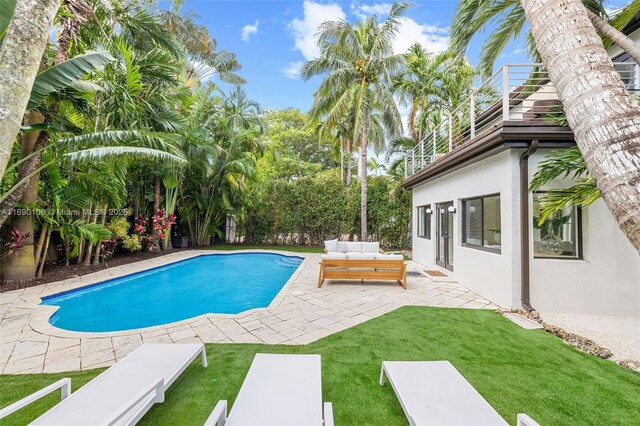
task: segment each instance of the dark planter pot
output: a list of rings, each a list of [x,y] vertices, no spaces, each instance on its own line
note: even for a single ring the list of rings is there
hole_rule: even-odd
[[[171,241],[173,249],[174,248],[188,248],[189,238],[185,236],[180,236],[182,237],[172,237]]]

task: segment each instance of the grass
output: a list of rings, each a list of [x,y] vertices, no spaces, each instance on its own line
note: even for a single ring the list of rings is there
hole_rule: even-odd
[[[640,374],[578,351],[542,330],[524,330],[492,311],[415,307],[404,307],[383,316],[305,346],[273,346],[249,344],[207,344],[209,367],[205,370],[195,361],[167,392],[165,403],[154,406],[139,424],[146,425],[202,425],[218,399],[227,399],[232,404],[256,352],[279,353],[317,353],[322,355],[323,400],[333,402],[336,425],[401,425],[407,423],[400,406],[390,386],[380,387],[378,383],[381,360],[449,360],[510,424],[515,424],[516,414],[524,411],[542,425],[584,424],[589,425],[621,425],[638,424],[640,419]],[[71,377],[74,390],[103,370],[57,374],[0,376],[0,405],[4,406],[62,377]],[[28,423],[54,404],[59,396],[55,395],[7,418],[3,425]]]
[[[294,252],[303,253],[323,253],[323,247],[295,246],[288,246],[266,245],[252,245],[230,244],[222,244],[220,245],[213,245],[206,248],[212,250],[224,250],[228,251],[237,250],[274,250]]]

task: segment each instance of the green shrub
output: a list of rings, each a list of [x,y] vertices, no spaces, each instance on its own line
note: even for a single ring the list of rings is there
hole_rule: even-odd
[[[139,235],[128,235],[130,236],[125,236],[122,240],[123,247],[129,251],[134,252],[140,251],[142,249],[142,245],[139,239]]]
[[[242,222],[246,242],[250,244],[290,244],[321,245],[323,240],[335,238],[358,235],[360,227],[360,185],[356,182],[347,188],[336,171],[331,170],[292,180],[272,179],[257,183],[253,186],[249,204]],[[386,176],[370,177],[368,192],[368,225],[371,238],[379,241],[386,247],[407,247],[411,216],[411,193],[401,189],[396,181]]]
[[[112,234],[116,239],[123,239],[127,237],[130,225],[126,217],[120,216],[111,219],[110,223],[108,224],[107,228]]]

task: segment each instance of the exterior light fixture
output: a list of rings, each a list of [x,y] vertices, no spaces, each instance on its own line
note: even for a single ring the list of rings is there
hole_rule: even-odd
[[[457,212],[456,211],[456,208],[454,206],[450,206],[447,208],[448,212],[453,213]]]
[[[432,209],[430,208],[428,208],[424,211],[428,214],[432,214]]]

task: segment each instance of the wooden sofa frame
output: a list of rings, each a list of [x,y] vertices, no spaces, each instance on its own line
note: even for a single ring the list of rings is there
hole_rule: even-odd
[[[405,289],[407,288],[406,273],[406,265],[404,260],[366,259],[323,259],[320,264],[320,270],[318,282],[318,288],[320,288],[326,279],[358,279],[363,280],[395,280]]]

